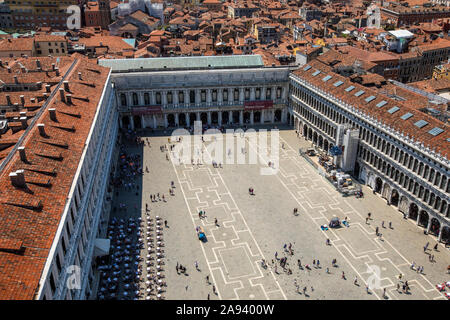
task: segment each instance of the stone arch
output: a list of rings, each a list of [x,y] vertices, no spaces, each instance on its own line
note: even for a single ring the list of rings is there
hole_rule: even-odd
[[[247,111],[243,113],[243,118],[244,124],[246,124],[250,123],[250,112]]]
[[[229,112],[225,111],[227,112],[222,112],[222,124],[229,124]]]
[[[407,198],[408,197],[402,196],[401,195],[398,208],[400,212],[404,213],[404,214],[408,213],[409,202]],[[392,203],[392,200],[391,201]]]
[[[319,141],[318,139],[319,148],[323,148],[323,138],[320,134],[319,137]]]
[[[196,113],[190,113],[189,116],[189,121],[191,126],[194,126],[194,122],[197,121],[196,117]]]
[[[137,115],[133,116],[133,117],[135,129],[140,129],[141,127],[141,117]]]
[[[441,239],[441,243],[442,241],[445,245],[450,244],[450,227],[446,226],[444,226],[442,230]]]
[[[211,113],[211,123],[217,125],[218,123],[218,113],[219,112],[215,111]]]
[[[375,180],[374,190],[376,193],[380,193],[382,189],[383,183],[382,179],[380,177],[376,177]]]
[[[441,225],[438,219],[437,219],[433,217],[430,222],[431,225],[430,226],[429,232],[433,235],[437,237],[439,236],[440,229]]]
[[[423,227],[426,228],[428,227],[429,219],[429,215],[425,210],[421,210],[419,216],[418,225]]]
[[[240,120],[240,111],[236,111],[236,110],[232,112],[232,122],[236,124],[239,124]]]
[[[382,197],[388,200],[389,200],[389,196],[391,189],[390,185],[388,183],[384,183],[384,184],[382,188]]]
[[[202,125],[206,125],[207,124],[207,120],[208,118],[207,113],[203,112],[200,115],[200,120],[202,123]]]
[[[417,220],[419,208],[418,207],[415,203],[411,203],[409,207],[408,216],[410,219]]]
[[[281,109],[277,109],[276,111],[275,109],[275,120],[273,121],[277,122],[280,122],[282,117],[281,118],[282,113]]]
[[[398,206],[399,202],[399,194],[397,190],[395,189],[393,189],[390,196],[390,204],[394,206]]]
[[[175,127],[175,115],[173,113],[169,113],[167,116],[167,119],[168,127]]]
[[[179,116],[179,125],[183,127],[187,125],[186,118],[186,114],[184,113],[180,113]]]
[[[128,129],[130,124],[130,121],[129,116],[123,116],[122,119],[122,127]]]
[[[255,111],[254,114],[254,123],[260,123],[261,119],[261,111]],[[292,115],[290,114],[289,114],[289,125],[291,122]]]

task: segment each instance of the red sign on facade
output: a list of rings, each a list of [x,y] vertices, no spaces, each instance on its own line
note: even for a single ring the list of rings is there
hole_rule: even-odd
[[[159,106],[150,106],[146,107],[136,107],[132,109],[132,114],[135,115],[140,115],[157,114],[162,113],[162,108]]]
[[[244,102],[244,109],[248,110],[252,110],[267,109],[273,107],[273,100],[267,100],[265,101],[248,101]]]

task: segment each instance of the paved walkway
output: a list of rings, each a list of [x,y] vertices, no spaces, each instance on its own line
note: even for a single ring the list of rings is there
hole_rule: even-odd
[[[386,288],[387,299],[445,299],[435,288],[435,284],[449,280],[445,270],[450,261],[449,251],[440,246],[439,252],[432,252],[437,262],[431,263],[422,248],[428,240],[432,249],[434,241],[392,207],[386,205],[385,201],[364,187],[365,198],[342,197],[314,168],[298,155],[298,147],[311,144],[298,138],[293,130],[280,131],[281,142],[286,146],[280,152],[280,163],[274,165],[280,170],[274,175],[260,175],[260,164],[224,165],[222,169],[208,165],[176,165],[166,159],[166,153],[160,151],[160,146],[167,143],[167,136],[150,136],[151,147],[145,146],[143,151],[144,167],[149,166],[150,172],[145,174],[142,183],[142,193],[137,199],[124,193],[120,195],[120,201],[133,205],[137,203],[142,206],[141,213],[145,211],[145,203],[149,204],[152,214],[161,216],[170,226],[164,231],[166,262],[167,299],[207,299],[208,295],[210,299],[382,299],[383,288]],[[323,231],[319,228],[334,216],[350,219],[350,227]],[[411,288],[410,295],[397,290],[398,276],[401,272]],[[203,226],[209,242],[203,243],[198,240],[195,226]],[[291,269],[292,274],[283,271],[275,257],[276,251],[280,257],[288,257],[286,270]],[[159,193],[166,195],[167,202],[151,202],[148,195]],[[412,260],[425,268],[423,275],[409,269]],[[177,262],[188,268],[188,275],[177,275],[175,268]],[[283,250],[283,245],[291,243],[294,250],[293,256]],[[310,270],[297,268],[297,259],[311,266]],[[378,284],[379,288],[366,293],[366,283]],[[175,182],[175,196],[169,196],[168,192],[171,180]],[[393,222],[393,229],[381,227],[381,220]],[[246,152],[259,149],[251,142],[247,141]],[[383,239],[379,239],[375,234],[375,226],[379,226]],[[364,220],[370,210],[373,219],[367,225]],[[206,211],[206,218],[200,219],[198,213],[201,209]],[[248,195],[248,187],[255,188],[255,196]],[[299,207],[299,216],[292,215],[293,207]],[[263,258],[269,265],[266,270],[260,266]],[[337,259],[337,267],[330,266],[333,258]],[[320,260],[320,267],[313,266],[313,260]],[[195,270],[194,264],[197,260],[200,271]],[[331,246],[325,244],[326,238],[331,240]],[[356,276],[359,285],[353,284]],[[207,284],[206,275],[211,283]],[[213,293],[214,284],[217,294]]]

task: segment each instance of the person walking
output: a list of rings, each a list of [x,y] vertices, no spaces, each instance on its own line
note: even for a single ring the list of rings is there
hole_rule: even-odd
[[[354,285],[357,285],[357,277],[355,277],[354,281]]]

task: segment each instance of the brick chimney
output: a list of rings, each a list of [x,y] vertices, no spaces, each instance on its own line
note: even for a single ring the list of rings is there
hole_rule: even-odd
[[[37,124],[38,129],[41,136],[43,137],[47,137],[47,135],[45,131],[45,125],[43,124]]]
[[[20,158],[23,162],[27,162],[25,148],[26,147],[22,146],[18,148],[19,152]]]
[[[67,102],[70,106],[72,103],[72,95],[71,94],[67,94],[66,96]]]
[[[62,102],[65,102],[64,89],[65,88],[59,88],[60,96]]]
[[[22,125],[22,129],[25,130],[28,126],[27,121],[27,117],[20,117],[20,119],[19,119]]]
[[[8,105],[12,105],[12,104],[11,100],[10,95],[5,95],[6,97],[7,103]]]
[[[68,92],[70,91],[69,88],[69,80],[68,82],[67,80],[63,82],[64,86],[64,90]]]
[[[22,105],[25,105],[25,96],[24,95],[20,95],[20,100]]]
[[[55,122],[57,121],[56,114],[56,109],[54,108],[50,108],[48,109],[49,111],[51,120],[55,121]]]
[[[24,174],[24,170],[18,170],[14,172],[12,172],[9,174],[11,181],[12,185],[13,185],[16,187],[22,188],[26,187],[25,179]]]

